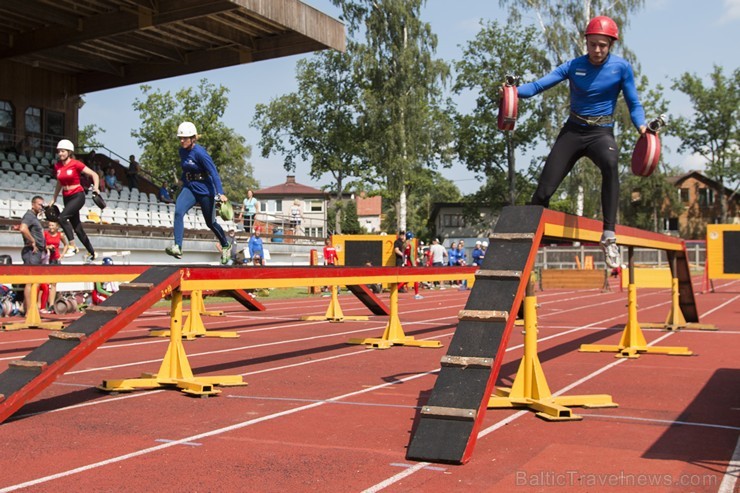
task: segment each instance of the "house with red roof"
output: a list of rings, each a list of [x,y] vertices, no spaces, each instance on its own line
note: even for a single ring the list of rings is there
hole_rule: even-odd
[[[371,197],[366,197],[363,192],[355,197],[356,202],[357,214],[360,225],[364,228],[367,233],[377,233],[381,232],[382,213],[382,197],[378,195]]]
[[[257,224],[265,227],[267,234],[282,234],[322,238],[326,236],[327,228],[327,213],[330,195],[322,190],[296,182],[294,175],[288,175],[285,183],[253,191],[258,203]]]

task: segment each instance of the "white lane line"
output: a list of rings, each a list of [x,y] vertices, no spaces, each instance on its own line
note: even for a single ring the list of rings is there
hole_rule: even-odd
[[[421,470],[431,464],[428,462],[419,462],[417,466],[390,477],[364,490],[363,493],[376,493]],[[619,359],[599,369],[556,392],[551,395],[556,396],[561,395],[564,393],[620,364],[623,364],[628,359]],[[529,414],[529,411],[525,410],[516,413],[503,420],[498,422],[487,428],[479,432],[477,438],[480,439],[507,424],[522,416]],[[674,334],[675,333],[671,332],[649,343],[649,347]],[[603,320],[595,323],[603,323]]]
[[[224,427],[152,447],[73,469],[0,489],[0,493],[8,492],[58,479],[82,472],[162,450],[177,445],[243,428],[266,421],[321,406],[328,402],[373,391],[433,374],[439,370],[433,370],[376,386],[345,394],[323,401],[310,404]],[[418,471],[430,465],[430,463],[421,462],[365,491],[372,492],[381,490]],[[498,422],[479,433],[478,438],[482,438],[495,430],[524,415],[530,411],[520,411]],[[575,383],[553,394],[558,395],[627,360],[618,360],[591,374],[579,380]],[[622,315],[605,320],[595,322],[584,327],[597,325],[622,316]],[[652,345],[674,333],[669,333],[648,344]],[[368,354],[368,351],[357,351],[346,355],[357,354]],[[572,330],[560,335],[579,330],[579,327]],[[506,351],[515,349],[515,347],[509,347]],[[115,399],[108,399],[104,402],[109,402]],[[135,395],[151,395],[149,393]],[[135,396],[127,396],[123,398],[130,398]],[[558,335],[548,337],[552,339]],[[85,407],[81,405],[76,407]]]
[[[718,489],[718,493],[733,493],[737,491],[735,488],[740,474],[740,438],[738,438],[734,452]]]
[[[195,357],[243,351],[251,349],[303,342],[311,341],[339,336],[350,335],[370,331],[377,331],[383,327],[372,327],[368,328],[355,330],[329,334],[325,334],[301,338],[270,342],[224,349],[188,354],[188,360]],[[105,366],[67,372],[64,375],[70,375],[122,368],[147,364],[161,363],[162,357],[157,359],[143,360],[115,365]]]
[[[650,423],[654,423],[665,424],[670,426],[675,425],[725,429],[736,431],[740,431],[740,427],[736,426],[724,425],[708,423],[682,421],[678,420],[669,420],[637,417],[594,414],[589,413],[582,415],[586,418],[602,418],[620,420],[640,421]]]
[[[9,486],[0,489],[0,493],[5,493],[67,477],[80,473],[160,451],[168,448],[237,430],[268,421],[325,405],[327,403],[322,401],[263,416],[224,427],[186,437],[114,457],[65,471]],[[435,372],[427,372],[409,376],[392,382],[388,382],[356,391],[343,394],[327,400],[327,402],[346,398],[371,392],[427,376]]]
[[[162,450],[179,444],[217,435],[292,414],[324,405],[330,402],[370,392],[437,373],[439,369],[430,371],[356,391],[318,402],[310,403],[306,405],[236,424],[155,446],[133,452],[76,468],[0,489],[0,493],[8,492],[62,478],[90,470]],[[481,432],[486,434],[512,421],[521,415],[528,414],[528,411],[520,411]],[[396,481],[430,465],[430,463],[419,463],[400,473]],[[332,356],[334,358],[352,355],[371,354],[366,350],[358,350],[344,355]],[[319,363],[318,359],[300,364]],[[508,347],[505,352],[513,350],[517,347]],[[152,395],[150,392],[137,395],[137,396]],[[109,399],[103,402],[109,402],[114,399]],[[274,369],[269,369],[265,371],[274,371]],[[126,396],[130,398],[135,396]]]

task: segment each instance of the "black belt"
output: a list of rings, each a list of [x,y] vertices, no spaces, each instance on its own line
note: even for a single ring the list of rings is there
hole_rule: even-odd
[[[570,118],[580,123],[585,124],[591,126],[599,126],[608,125],[614,123],[614,119],[613,115],[587,116],[583,116],[571,111],[570,114]]]
[[[185,178],[189,181],[206,181],[206,176],[208,175],[201,173],[194,173],[186,172],[185,174]]]

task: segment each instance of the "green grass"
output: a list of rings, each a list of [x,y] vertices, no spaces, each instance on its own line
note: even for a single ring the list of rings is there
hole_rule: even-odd
[[[258,289],[251,293],[258,299],[279,299],[308,298],[321,297],[321,293],[315,294],[309,294],[308,287],[292,287],[290,288]],[[233,298],[225,296],[208,296],[205,301],[208,303],[224,303],[234,301]],[[170,306],[170,300],[162,300],[153,305],[156,307],[166,307]],[[183,305],[189,305],[187,298]]]

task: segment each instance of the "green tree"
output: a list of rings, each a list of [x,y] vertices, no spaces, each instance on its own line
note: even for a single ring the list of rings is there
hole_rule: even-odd
[[[180,172],[178,152],[179,142],[176,136],[177,126],[184,121],[193,121],[199,133],[198,143],[207,149],[219,171],[227,197],[234,201],[241,201],[249,188],[258,188],[259,184],[253,177],[253,169],[248,160],[251,156],[251,147],[247,145],[244,137],[225,125],[221,120],[228,105],[227,88],[209,83],[203,78],[197,88],[184,88],[173,94],[152,89],[150,85],[141,85],[143,99],[137,98],[132,105],[141,118],[141,127],[130,132],[143,150],[140,160],[141,167],[157,179],[170,181],[172,177],[179,178]]]
[[[318,180],[325,174],[330,174],[333,180],[332,191],[336,201],[341,201],[342,194],[352,186],[351,180],[359,178],[364,172],[363,164],[359,158],[361,143],[361,133],[357,122],[358,90],[351,64],[351,54],[328,51],[319,53],[310,59],[299,61],[297,69],[298,91],[280,97],[265,105],[258,103],[252,125],[261,132],[260,148],[264,157],[274,154],[282,154],[285,159],[284,166],[288,171],[295,170],[296,160],[300,158],[311,163],[310,177]],[[335,229],[339,234],[343,232],[340,206],[334,219]]]
[[[104,145],[98,139],[98,135],[107,132],[96,124],[89,124],[78,129],[78,140],[76,148],[78,154],[84,154],[101,147]]]
[[[622,163],[620,186],[620,222],[626,225],[648,230],[659,232],[665,229],[664,219],[676,216],[681,213],[683,206],[676,193],[673,184],[666,178],[679,174],[678,170],[666,163],[662,155],[660,164],[650,177],[635,176],[631,171],[631,155],[640,133],[630,125],[619,133],[620,164]],[[642,102],[647,115],[658,115],[668,113],[669,103],[664,97],[664,89],[660,84],[649,90],[647,78],[641,77],[635,81],[642,96]],[[661,139],[672,134],[677,127],[671,124],[660,131]]]
[[[343,203],[344,214],[342,216],[342,232],[345,234],[359,234],[364,231],[359,221],[356,202],[354,200],[350,200]]]
[[[406,229],[409,187],[424,168],[435,168],[438,162],[447,163],[451,160],[451,121],[441,106],[443,85],[449,76],[449,67],[443,60],[434,58],[437,40],[429,24],[421,21],[420,13],[424,0],[332,0],[334,4],[340,6],[350,35],[364,33],[366,39],[364,43],[352,40],[348,44],[357,57],[357,75],[362,87],[363,104],[360,122],[363,130],[363,160],[377,170],[373,184],[380,186],[395,206],[397,227],[392,229]]]
[[[423,169],[410,181],[407,222],[406,230],[411,231],[419,238],[430,238],[434,233],[434,225],[429,222],[435,203],[442,202],[461,202],[462,196],[459,189],[452,181],[446,178],[438,171],[430,169]],[[398,229],[398,210],[396,204],[384,197],[384,218],[381,228],[390,233],[395,233]]]
[[[725,76],[722,67],[716,66],[709,76],[710,84],[706,85],[699,76],[685,73],[674,81],[673,87],[688,95],[693,106],[694,114],[690,117],[678,117],[672,127],[681,141],[679,152],[687,151],[701,155],[706,161],[706,174],[721,185],[718,191],[721,202],[721,223],[728,223],[728,206],[729,198],[725,192],[725,187],[731,188],[733,197],[737,194],[740,181],[740,96],[740,69],[736,68],[729,76]]]
[[[503,203],[515,204],[519,195],[524,191],[517,183],[515,151],[533,148],[542,132],[545,118],[538,107],[525,100],[519,101],[517,126],[513,132],[503,132],[498,129],[497,118],[500,90],[507,74],[526,76],[543,72],[550,67],[544,53],[535,47],[537,32],[534,27],[524,28],[514,23],[503,27],[496,22],[485,23],[474,39],[464,48],[463,58],[455,63],[457,75],[453,90],[457,95],[469,90],[476,95],[475,106],[471,114],[455,114],[457,140],[456,149],[461,161],[480,178],[486,178],[483,188],[496,195],[476,194],[476,200],[480,205],[491,206],[502,203],[499,194],[502,190],[509,199]],[[488,178],[495,175],[498,180],[503,176],[495,171],[503,171],[508,190],[493,185]]]

